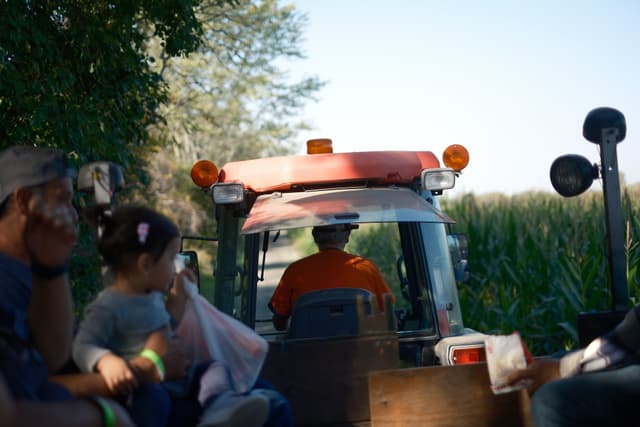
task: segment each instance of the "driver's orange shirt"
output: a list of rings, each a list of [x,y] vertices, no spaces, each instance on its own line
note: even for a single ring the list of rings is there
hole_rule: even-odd
[[[276,313],[285,317],[290,317],[293,306],[298,297],[307,292],[331,288],[360,288],[368,290],[376,295],[380,309],[384,309],[383,294],[392,294],[381,273],[377,266],[368,259],[336,249],[326,249],[290,264],[285,271],[270,301],[270,307]]]

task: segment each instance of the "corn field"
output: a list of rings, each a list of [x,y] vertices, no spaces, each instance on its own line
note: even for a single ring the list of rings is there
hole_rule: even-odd
[[[469,241],[470,279],[458,286],[465,326],[489,334],[505,334],[518,330],[534,355],[548,355],[578,348],[577,317],[579,313],[610,310],[611,303],[603,193],[594,191],[569,199],[551,193],[533,192],[512,196],[498,195],[478,196],[471,194],[441,201],[442,209],[458,222],[452,226],[451,232],[467,234]],[[640,185],[623,189],[623,213],[626,229],[627,274],[629,285],[629,307],[640,302],[640,281],[638,275],[640,261]],[[395,282],[397,254],[389,252],[398,235],[391,233],[391,227],[379,226],[360,230],[351,237],[347,250],[373,259],[380,268],[392,288]]]
[[[507,333],[516,330],[521,333],[534,355],[551,354],[578,347],[576,320],[579,312],[610,310],[611,305],[610,282],[607,261],[607,246],[603,196],[599,191],[568,199],[548,193],[525,193],[514,196],[488,196],[478,197],[470,194],[457,198],[443,200],[442,208],[457,221],[452,230],[467,234],[469,239],[470,281],[459,284],[459,289],[465,326],[487,333]],[[640,263],[640,223],[638,198],[640,187],[623,189],[623,212],[626,230],[627,273],[629,284],[630,307],[636,303],[640,294],[637,270]]]

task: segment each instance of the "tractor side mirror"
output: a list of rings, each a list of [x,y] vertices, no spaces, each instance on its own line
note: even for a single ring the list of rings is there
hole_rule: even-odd
[[[451,255],[456,282],[466,282],[469,278],[469,265],[468,267],[469,257],[468,251],[469,245],[468,236],[465,234],[450,234],[447,236],[449,249]]]
[[[78,191],[91,193],[93,191],[94,201],[97,205],[105,205],[113,208],[115,201],[115,193],[124,187],[124,179],[122,169],[117,165],[111,162],[103,161],[97,161],[83,165],[80,169],[78,174],[77,183]]]

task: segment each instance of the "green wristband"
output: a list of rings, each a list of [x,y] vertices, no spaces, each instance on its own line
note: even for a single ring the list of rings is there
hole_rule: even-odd
[[[159,374],[161,381],[164,381],[165,375],[165,368],[162,360],[158,354],[154,350],[145,348],[140,354],[140,356],[148,359],[153,362]]]
[[[88,398],[97,405],[101,410],[103,418],[103,423],[104,427],[115,427],[115,415],[111,407],[108,402],[101,397],[97,396],[92,396]]]

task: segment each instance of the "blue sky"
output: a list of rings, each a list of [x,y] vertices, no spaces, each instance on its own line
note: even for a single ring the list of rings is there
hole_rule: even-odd
[[[616,107],[625,115],[628,127],[627,138],[617,146],[620,169],[627,183],[640,182],[640,59],[640,1],[558,1],[386,0],[292,0],[298,10],[307,14],[309,22],[302,47],[308,58],[289,64],[292,78],[314,74],[328,83],[318,94],[318,101],[309,103],[303,115],[315,128],[301,135],[301,141],[316,137],[332,137],[335,152],[396,149],[401,150],[427,149],[440,156],[445,147],[454,143],[465,145],[470,153],[470,164],[459,180],[453,194],[498,192],[513,194],[533,189],[553,191],[548,176],[552,161],[560,155],[570,153],[582,154],[594,163],[599,161],[597,146],[586,141],[581,135],[584,118],[591,109],[602,106]]]

